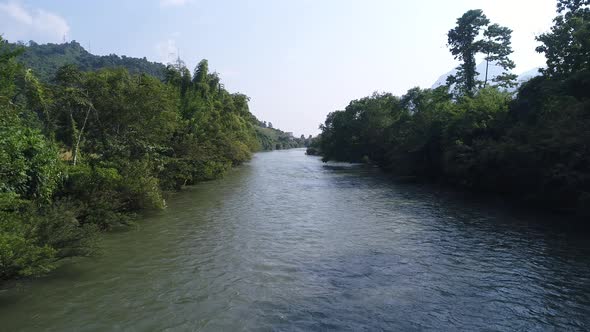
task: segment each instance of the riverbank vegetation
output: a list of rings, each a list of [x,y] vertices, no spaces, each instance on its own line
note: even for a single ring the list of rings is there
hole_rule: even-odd
[[[312,139],[311,134],[307,139],[303,134],[300,138],[294,137],[292,133],[287,133],[272,127],[272,123],[270,127],[265,123],[260,123],[260,125],[256,127],[256,134],[263,150],[268,151],[308,147],[311,143]]]
[[[457,74],[450,77],[447,85],[436,89],[413,88],[400,98],[389,93],[376,93],[371,96],[350,102],[345,110],[330,113],[321,128],[322,133],[309,150],[311,154],[320,153],[325,161],[331,160],[372,163],[396,174],[444,182],[478,191],[494,192],[550,209],[590,216],[590,1],[559,0],[558,13],[551,31],[536,38],[542,44],[536,49],[547,57],[547,66],[540,75],[520,86],[515,94],[505,88],[515,85],[510,71],[514,66],[511,60],[510,29],[491,23],[481,10],[471,10],[457,20],[457,26],[448,32],[448,43],[451,52],[460,63]],[[501,65],[506,72],[493,81],[477,81],[476,56]]]
[[[163,66],[160,78],[141,71],[137,65],[150,65],[145,60],[111,57],[115,60],[133,64],[133,74],[125,67],[98,69],[89,64],[91,71],[83,71],[71,64],[54,68],[35,55],[42,46],[33,44],[33,55],[25,56],[28,49],[0,40],[0,280],[43,274],[53,269],[60,260],[68,257],[93,255],[98,232],[133,223],[134,213],[147,209],[165,208],[164,192],[221,176],[232,167],[248,160],[253,152],[259,150],[303,146],[304,142],[285,136],[282,131],[260,127],[262,123],[249,111],[247,95],[226,91],[217,73],[210,73],[206,59],[200,62],[192,74],[180,60],[175,65]],[[54,73],[50,80],[39,80],[35,71],[23,63],[41,64],[43,77]],[[161,68],[152,64],[148,72]]]

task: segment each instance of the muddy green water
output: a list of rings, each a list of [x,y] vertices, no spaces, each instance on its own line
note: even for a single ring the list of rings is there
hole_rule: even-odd
[[[46,278],[18,283],[0,293],[0,331],[214,331],[437,330],[505,330],[590,330],[590,244],[586,233],[553,224],[567,222],[509,210],[494,204],[423,186],[395,183],[377,170],[342,164],[322,164],[318,158],[305,156],[303,149],[257,154],[252,162],[235,170],[224,179],[198,185],[170,198],[167,210],[145,218],[137,229],[104,236],[104,255],[66,265]]]

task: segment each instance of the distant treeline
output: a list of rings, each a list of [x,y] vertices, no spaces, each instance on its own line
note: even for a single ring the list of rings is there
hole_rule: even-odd
[[[322,132],[309,149],[309,154],[322,154],[324,161],[333,160],[372,163],[396,174],[445,182],[476,190],[503,194],[529,204],[533,203],[548,209],[590,215],[590,1],[559,0],[558,13],[551,31],[536,38],[542,44],[536,49],[547,56],[547,65],[541,75],[520,86],[516,95],[505,91],[514,84],[514,78],[509,71],[514,66],[508,57],[512,52],[510,41],[511,30],[489,22],[481,10],[471,10],[457,20],[457,26],[448,33],[450,51],[461,63],[456,76],[450,77],[447,85],[433,90],[414,88],[401,97],[386,93],[376,93],[369,97],[352,101],[344,110],[330,113],[321,128]],[[484,55],[487,61],[500,63],[507,71],[493,82],[480,82],[476,80],[475,59],[478,53]]]
[[[0,280],[43,274],[53,269],[59,261],[67,257],[91,255],[95,252],[97,235],[101,231],[132,224],[136,212],[146,209],[160,209],[165,207],[165,192],[221,176],[229,169],[248,160],[254,151],[305,146],[305,141],[269,127],[249,112],[247,95],[226,91],[217,73],[210,73],[206,59],[201,61],[192,74],[182,62],[167,66],[151,63],[143,59],[91,56],[75,43],[60,45],[18,47],[0,40]]]
[[[272,127],[272,124],[268,124],[265,122],[260,122],[256,129],[257,136],[263,150],[267,151],[276,150],[282,150],[286,149],[308,147],[312,141],[312,136],[305,138],[304,134],[298,138],[294,137],[292,133],[287,133]]]
[[[125,68],[132,74],[147,74],[162,80],[166,71],[166,65],[160,63],[148,61],[146,58],[136,58],[112,54],[104,56],[94,55],[90,53],[77,42],[73,41],[61,44],[38,44],[33,41],[29,41],[26,45],[21,43],[7,43],[7,48],[11,50],[22,49],[16,60],[25,67],[33,70],[37,78],[44,82],[48,82],[55,78],[56,73],[62,66],[69,65],[74,65],[82,71],[93,71],[105,68],[113,68],[120,67]]]

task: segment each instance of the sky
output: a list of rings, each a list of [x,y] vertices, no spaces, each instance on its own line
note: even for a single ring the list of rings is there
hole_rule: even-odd
[[[228,91],[244,93],[251,98],[250,109],[260,120],[269,121],[276,127],[297,134],[316,135],[328,112],[343,109],[351,100],[361,98],[377,91],[401,95],[413,87],[429,88],[443,74],[458,65],[446,47],[448,30],[454,27],[457,18],[470,9],[482,9],[491,21],[513,29],[513,59],[517,66],[515,74],[544,65],[544,57],[535,52],[536,36],[550,29],[555,12],[556,0],[418,0],[408,1],[386,0],[97,0],[0,0],[0,35],[11,41],[34,41],[42,43],[76,40],[96,55],[115,54],[146,58],[166,63],[180,56],[191,69],[202,59],[208,59],[210,69],[218,72]]]

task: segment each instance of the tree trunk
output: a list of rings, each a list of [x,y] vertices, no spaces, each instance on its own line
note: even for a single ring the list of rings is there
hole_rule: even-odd
[[[83,124],[78,134],[78,137],[75,145],[73,159],[73,163],[74,167],[77,163],[77,160],[79,151],[79,147],[85,126],[87,122],[89,116],[90,110],[91,112],[92,107],[90,106],[87,111]]]
[[[489,54],[488,52],[488,57],[486,59],[486,70],[484,82],[484,89],[487,85],[488,75],[489,62],[488,58],[489,60]]]

